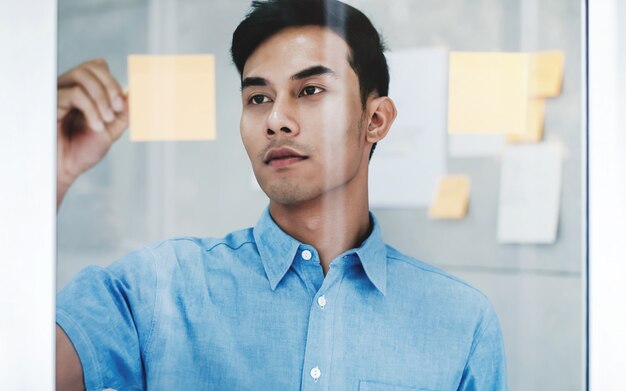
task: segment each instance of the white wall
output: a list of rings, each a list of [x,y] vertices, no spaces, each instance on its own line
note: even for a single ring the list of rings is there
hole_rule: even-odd
[[[56,135],[55,131],[56,67],[56,1],[38,0],[28,2],[0,1],[0,52],[3,58],[0,63],[0,246],[2,257],[0,264],[0,388],[8,390],[42,390],[53,389],[53,371],[55,247],[55,167]]]
[[[589,1],[589,189],[589,313],[590,317],[589,334],[589,378],[591,391],[609,390],[623,388],[626,357],[626,260],[626,208],[623,203],[626,198],[626,106],[626,55],[626,6],[623,1],[613,0]]]

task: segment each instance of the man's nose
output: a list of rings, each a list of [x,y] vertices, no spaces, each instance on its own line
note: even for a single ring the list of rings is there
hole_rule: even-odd
[[[291,103],[288,99],[278,99],[273,102],[271,110],[267,118],[266,129],[266,135],[270,137],[276,137],[277,134],[281,134],[291,136],[296,136],[299,132],[299,125],[295,118],[295,110]]]

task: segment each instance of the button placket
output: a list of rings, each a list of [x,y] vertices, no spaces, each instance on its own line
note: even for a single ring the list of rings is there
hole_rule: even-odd
[[[302,370],[302,391],[315,391],[328,388],[328,381],[331,372],[334,330],[332,326],[335,314],[334,305],[343,277],[343,272],[341,268],[331,268],[323,280],[323,282],[312,299],[307,335],[304,363]],[[301,252],[301,259],[304,259]]]

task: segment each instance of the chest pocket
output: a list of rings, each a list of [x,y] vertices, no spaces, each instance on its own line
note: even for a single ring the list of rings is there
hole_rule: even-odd
[[[359,391],[437,391],[431,389],[421,388],[406,386],[395,385],[377,382],[371,381],[363,381],[363,380],[359,382]]]

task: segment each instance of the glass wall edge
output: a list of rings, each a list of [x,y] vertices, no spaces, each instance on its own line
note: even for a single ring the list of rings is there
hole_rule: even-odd
[[[580,168],[581,176],[581,239],[581,254],[582,270],[581,287],[582,302],[583,307],[581,312],[582,316],[581,322],[583,332],[581,338],[582,353],[581,358],[581,383],[585,390],[589,390],[589,364],[588,355],[589,351],[588,347],[589,337],[589,277],[588,235],[589,231],[588,218],[588,177],[588,170],[589,166],[588,161],[589,156],[588,151],[588,101],[588,22],[588,0],[581,0],[580,4],[581,8],[580,18],[581,28],[581,109],[581,124],[583,124],[583,129],[581,129],[581,164]]]

